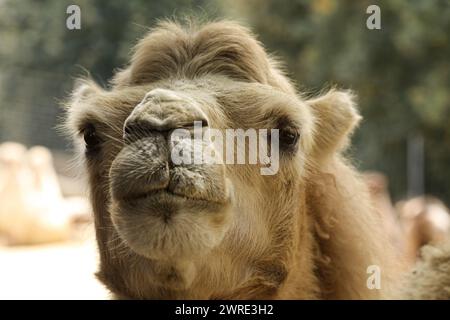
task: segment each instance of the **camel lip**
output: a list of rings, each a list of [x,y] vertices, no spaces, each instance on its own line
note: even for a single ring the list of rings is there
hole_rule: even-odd
[[[151,190],[145,191],[128,193],[120,196],[115,196],[116,200],[121,201],[126,201],[126,202],[139,200],[151,198],[160,196],[165,195],[167,195],[175,197],[183,197],[180,195],[178,195],[174,193],[166,188],[164,189]]]
[[[187,196],[182,194],[176,193],[166,188],[167,189],[161,189],[144,192],[137,192],[124,195],[116,199],[117,201],[122,202],[133,202],[147,200],[157,199],[163,197],[168,197],[193,203],[200,203],[207,204],[205,203],[216,204],[222,204],[221,202],[202,198],[196,198]]]

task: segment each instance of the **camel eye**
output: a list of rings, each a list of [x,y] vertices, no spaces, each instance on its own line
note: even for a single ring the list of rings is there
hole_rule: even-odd
[[[87,151],[91,151],[95,149],[99,146],[100,142],[100,140],[93,125],[89,124],[90,125],[87,125],[83,131],[84,140],[86,145]]]
[[[297,131],[289,129],[281,129],[279,134],[280,144],[281,147],[287,150],[293,150],[296,146],[299,138],[299,134]]]

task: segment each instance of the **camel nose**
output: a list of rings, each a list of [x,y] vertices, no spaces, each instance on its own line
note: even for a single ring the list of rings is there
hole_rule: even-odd
[[[194,121],[199,121],[207,125],[207,118],[196,101],[190,97],[182,93],[166,89],[157,88],[152,90],[146,94],[144,98],[135,108],[126,120],[123,128],[124,141],[127,143],[132,143],[138,140],[152,135],[156,133],[162,134],[166,136],[170,131],[177,128],[190,127],[194,126]]]

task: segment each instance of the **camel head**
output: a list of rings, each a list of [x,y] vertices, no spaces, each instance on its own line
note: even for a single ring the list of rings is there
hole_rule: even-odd
[[[248,30],[231,22],[218,22],[200,26],[185,27],[167,21],[160,24],[138,43],[128,66],[116,74],[109,89],[102,89],[90,80],[79,80],[68,105],[67,128],[72,134],[87,169],[101,261],[98,276],[117,297],[140,298],[222,298],[226,297],[263,298],[274,297],[286,281],[294,265],[298,264],[302,248],[307,247],[309,219],[306,213],[308,181],[316,170],[345,145],[347,137],[359,120],[349,93],[333,90],[323,96],[308,100],[297,95],[292,85]],[[231,153],[226,152],[227,129],[233,129],[236,135]],[[204,161],[198,150],[205,150],[215,161]],[[202,136],[195,136],[195,130],[201,130]],[[257,161],[249,161],[257,153]],[[204,134],[214,128],[213,134]]]

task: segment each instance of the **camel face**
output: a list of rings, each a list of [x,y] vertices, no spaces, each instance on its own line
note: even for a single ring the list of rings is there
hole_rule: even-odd
[[[328,259],[315,257],[323,249],[323,254],[334,257],[333,261],[349,265],[330,268],[322,277],[332,275],[334,270],[343,270],[354,278],[343,278],[341,288],[338,284],[330,297],[370,296],[365,285],[366,270],[379,250],[379,238],[375,231],[358,231],[366,227],[377,231],[375,218],[371,216],[363,185],[339,155],[359,119],[351,94],[333,90],[323,96],[308,100],[301,99],[274,62],[247,30],[233,23],[220,22],[185,28],[173,23],[162,23],[138,44],[129,66],[114,77],[110,90],[100,88],[90,80],[82,81],[75,90],[69,103],[67,126],[81,153],[87,168],[101,262],[98,276],[117,297],[142,298],[256,298],[291,297],[318,298],[322,287],[314,265]],[[361,249],[360,241],[322,241],[327,232],[343,239],[354,237],[353,229],[367,237],[374,234],[367,242],[377,251],[372,255]],[[329,231],[327,221],[345,221],[344,225]],[[358,196],[346,197],[346,185],[358,191]],[[228,139],[229,129],[234,134],[231,152]],[[349,264],[358,256],[360,269]],[[330,176],[340,176],[338,183],[329,180]],[[335,278],[329,283],[340,283]],[[202,133],[196,136],[198,126]],[[323,228],[317,234],[314,228]]]
[[[312,131],[311,112],[305,103],[266,86],[255,84],[237,83],[220,76],[192,81],[164,81],[133,90],[127,89],[120,96],[132,96],[131,100],[117,99],[118,92],[98,92],[73,109],[73,120],[82,136],[81,144],[91,176],[92,195],[101,195],[104,206],[102,212],[111,221],[110,234],[105,244],[111,244],[108,250],[114,252],[118,245],[114,242],[120,238],[119,251],[128,250],[128,255],[137,256],[155,275],[151,284],[175,290],[186,290],[198,277],[198,270],[204,269],[206,263],[213,265],[220,278],[231,267],[236,269],[238,275],[254,268],[248,261],[264,259],[264,253],[285,255],[299,214],[302,180],[307,170],[307,161]],[[178,128],[192,129],[194,122],[201,122],[203,131],[212,127],[223,133],[224,141],[227,129],[279,130],[279,169],[274,175],[261,175],[261,168],[268,166],[263,163],[249,164],[227,163],[225,154],[222,163],[187,163],[175,164],[172,158],[174,145],[171,135]],[[236,254],[242,249],[242,265],[231,266],[231,256]],[[157,269],[168,267],[176,274],[176,282]],[[246,160],[250,155],[248,142],[235,148],[235,152],[246,151]],[[192,139],[192,154],[197,143],[205,144],[204,138],[199,141]],[[249,117],[253,112],[258,117]],[[294,140],[291,135],[299,135]],[[260,139],[266,142],[267,136]],[[226,263],[221,267],[223,258]]]
[[[224,165],[213,165],[188,163],[176,165],[171,158],[172,141],[171,133],[178,128],[190,127],[197,121],[207,122],[206,116],[196,104],[196,100],[175,91],[157,88],[150,91],[125,120],[124,127],[124,145],[113,161],[110,172],[110,181],[112,201],[112,220],[119,234],[135,252],[151,259],[190,259],[198,254],[203,255],[220,243],[229,224],[230,217],[231,189],[226,180]]]
[[[119,234],[135,252],[151,259],[185,259],[189,260],[196,256],[204,256],[219,245],[231,224],[240,225],[244,215],[255,227],[261,224],[259,237],[264,237],[264,232],[268,227],[258,214],[266,214],[265,219],[277,219],[270,216],[280,210],[295,213],[292,202],[279,197],[279,193],[292,193],[291,197],[299,195],[302,161],[299,156],[304,150],[298,146],[298,137],[302,126],[302,138],[308,139],[310,123],[300,117],[309,110],[298,101],[290,101],[280,93],[271,95],[265,94],[264,99],[275,99],[275,103],[271,104],[257,97],[251,104],[243,98],[238,105],[230,105],[229,98],[239,98],[239,94],[232,94],[238,89],[232,85],[226,95],[222,95],[220,102],[213,98],[219,96],[220,92],[205,90],[204,84],[201,91],[195,84],[187,91],[174,85],[169,89],[158,88],[150,90],[125,120],[123,127],[124,145],[113,161],[109,172],[112,204],[110,210],[113,223]],[[264,177],[257,173],[260,165],[227,163],[225,157],[218,163],[190,162],[177,164],[173,151],[175,144],[170,133],[179,128],[191,129],[195,122],[203,124],[202,129],[223,128],[229,124],[245,129],[259,127],[264,130],[277,128],[281,133],[281,152],[283,168],[272,177]],[[183,151],[192,154],[191,160],[195,160],[195,148],[208,143],[202,139],[189,139],[189,146]],[[244,152],[250,157],[249,140],[247,144],[235,149],[235,153]],[[211,83],[223,90],[225,80],[218,78]],[[262,116],[257,120],[245,116],[250,110]],[[268,201],[274,205],[269,211],[261,205]],[[287,192],[285,188],[289,183],[291,187]],[[196,98],[201,94],[204,100]]]

